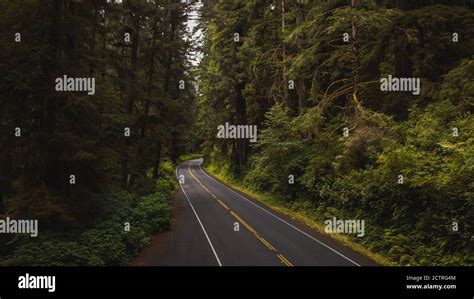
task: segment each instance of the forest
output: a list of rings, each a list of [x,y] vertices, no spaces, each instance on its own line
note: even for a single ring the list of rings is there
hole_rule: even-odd
[[[327,218],[366,219],[365,236],[351,240],[369,251],[383,256],[387,265],[474,265],[474,116],[474,0],[173,0],[0,0],[0,218],[39,220],[39,235],[0,234],[0,266],[25,265],[127,265],[147,244],[149,235],[170,229],[172,214],[171,199],[177,188],[175,167],[187,158],[203,156],[205,169],[229,183],[272,198],[279,205],[322,223]],[[220,127],[248,125],[256,129],[254,139],[219,137]]]
[[[388,264],[403,265],[473,265],[474,143],[473,133],[474,125],[474,18],[472,1],[337,0],[333,1],[205,1],[202,9],[203,55],[199,70],[199,105],[198,124],[205,164],[222,177],[253,192],[266,193],[294,212],[308,215],[318,221],[336,216],[343,219],[366,219],[366,236],[353,239],[369,250],[384,255]],[[254,144],[244,139],[215,139],[216,127],[225,123],[258,125],[258,142]],[[380,80],[394,77],[419,81],[420,92],[383,88]]]
[[[0,91],[0,215],[18,219],[37,219],[40,233],[36,239],[21,235],[2,235],[0,239],[0,262],[4,265],[125,265],[145,244],[149,234],[170,228],[171,214],[169,199],[175,188],[173,163],[193,145],[189,142],[195,113],[195,93],[191,76],[191,65],[186,59],[191,47],[186,26],[187,13],[191,5],[177,1],[58,1],[15,0],[0,2]],[[94,85],[94,90],[74,90],[78,82],[85,88]],[[94,79],[90,81],[65,81],[71,79]]]

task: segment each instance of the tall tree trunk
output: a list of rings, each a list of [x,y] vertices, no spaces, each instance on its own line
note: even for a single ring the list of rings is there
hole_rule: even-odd
[[[170,46],[167,52],[165,70],[165,75],[163,89],[166,96],[173,98],[174,96],[171,91],[170,85],[171,79],[171,70],[173,59],[173,52]],[[168,45],[172,45],[175,40],[175,32],[177,27],[178,17],[174,8],[169,12],[170,32],[168,41]],[[162,146],[162,140],[159,138],[157,138],[155,148],[155,157],[153,169],[153,178],[157,178],[159,173],[159,169],[161,156]],[[175,154],[173,149],[175,146],[176,140],[173,134],[171,140],[172,155]],[[160,107],[158,104],[157,108],[159,111]]]
[[[43,100],[42,111],[41,131],[42,141],[41,143],[44,147],[44,165],[43,180],[46,186],[53,189],[60,189],[66,179],[61,177],[61,172],[58,163],[59,154],[55,148],[51,146],[51,140],[55,134],[56,126],[57,96],[50,96]],[[58,0],[54,0],[52,4],[53,6],[52,21],[51,25],[50,42],[51,48],[49,52],[50,56],[45,61],[44,70],[45,68],[47,78],[53,78],[57,77],[60,71],[60,66],[59,64],[61,52],[60,37],[61,20],[64,8],[63,5],[63,1]]]
[[[245,99],[242,94],[242,92],[245,86],[245,82],[237,82],[234,86],[234,105],[236,112],[237,124],[240,125],[240,124],[245,125],[247,124],[246,111],[246,104]],[[236,139],[237,161],[238,165],[241,167],[246,164],[248,146],[247,139],[243,138],[243,139]]]
[[[137,61],[138,59],[139,37],[140,23],[140,17],[136,11],[135,14],[131,13],[131,17],[133,26],[132,41],[131,58],[130,56],[131,69],[128,83],[127,98],[126,96],[125,109],[127,114],[132,116],[133,112],[133,105],[135,100],[136,94]],[[125,142],[125,152],[124,156],[122,160],[122,185],[126,190],[128,187],[128,176],[130,172],[130,163],[129,159],[128,148],[130,145],[130,137],[126,137]]]
[[[235,109],[237,125],[247,125],[246,112],[246,104],[245,99],[242,94],[245,87],[245,82],[241,79],[235,79],[233,86],[234,88],[233,93],[234,109]],[[236,152],[234,156],[234,160],[240,168],[246,163],[247,155],[247,139],[236,139],[235,142],[235,148]],[[238,65],[238,60],[237,55],[239,47],[237,43],[233,43],[232,50],[232,65]],[[235,28],[238,29],[234,32],[238,32],[242,36],[242,32],[241,28]]]
[[[280,6],[281,14],[281,27],[282,33],[281,31],[282,39],[282,69],[283,91],[283,101],[287,107],[291,109],[292,108],[289,101],[288,92],[288,79],[286,75],[287,71],[286,62],[286,46],[284,41],[285,35],[285,0],[281,0],[281,8]]]
[[[306,107],[306,102],[307,94],[306,85],[304,79],[298,79],[297,81],[298,101],[298,105],[300,111]]]
[[[138,165],[142,175],[144,175],[148,166],[147,161],[144,157],[145,149],[145,145],[142,140],[145,138],[147,129],[148,116],[150,108],[150,102],[148,98],[145,98],[144,107],[140,123],[140,132],[139,141],[137,146],[136,157]],[[155,21],[153,28],[153,32],[152,36],[150,58],[148,67],[149,67],[147,74],[147,91],[150,95],[153,90],[153,83],[155,64],[155,50],[157,34],[157,25],[158,21]]]
[[[306,97],[307,97],[305,80],[302,78],[298,78],[297,81],[298,103],[298,107],[300,111],[306,107]],[[304,20],[304,4],[299,2],[298,2],[297,6],[298,8],[296,20],[296,24],[297,26],[301,24]],[[301,40],[297,43],[299,44],[303,43],[303,40]],[[298,49],[300,51],[303,49],[299,46]]]
[[[355,114],[357,119],[360,113],[363,113],[362,107],[360,103],[359,96],[359,82],[360,58],[358,40],[358,27],[356,22],[353,18],[351,22],[352,24],[352,35],[351,39],[352,45],[352,51],[354,62],[354,72],[353,89],[352,100],[354,103]],[[352,9],[358,9],[361,5],[361,0],[351,0],[351,5]]]

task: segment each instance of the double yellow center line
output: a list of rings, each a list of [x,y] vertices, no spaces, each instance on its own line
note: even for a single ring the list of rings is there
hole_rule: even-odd
[[[221,200],[213,193],[203,184],[196,177],[192,172],[190,168],[191,164],[188,165],[188,170],[190,174],[197,183],[208,193],[222,206],[228,211],[229,211],[232,216],[248,230],[262,243],[271,251],[275,253],[278,258],[280,259],[281,263],[287,266],[294,266],[267,241],[254,229],[240,217],[237,213],[233,211]]]

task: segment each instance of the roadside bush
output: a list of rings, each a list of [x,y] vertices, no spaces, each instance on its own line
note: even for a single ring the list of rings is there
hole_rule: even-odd
[[[120,189],[111,190],[94,198],[101,212],[96,224],[87,228],[79,228],[62,232],[43,231],[38,238],[18,238],[12,241],[12,252],[7,258],[0,262],[1,266],[102,266],[125,265],[147,244],[149,234],[169,229],[171,222],[171,214],[170,195],[175,187],[171,162],[169,165],[165,165],[155,186],[155,182],[148,178],[138,178],[134,189],[130,193]],[[125,229],[126,222],[131,226],[129,231]],[[147,194],[142,197],[138,194]]]
[[[169,229],[171,224],[171,209],[168,197],[164,194],[158,192],[142,198],[137,206],[134,210],[134,223],[142,227],[147,234],[154,233],[160,231]]]
[[[27,244],[20,246],[11,257],[2,262],[2,266],[104,266],[105,262],[85,244],[81,244],[75,241],[57,240],[43,240],[41,241],[31,242]]]

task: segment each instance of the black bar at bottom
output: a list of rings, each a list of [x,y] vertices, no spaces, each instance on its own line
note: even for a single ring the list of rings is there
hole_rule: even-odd
[[[332,298],[425,298],[474,298],[473,267],[295,267],[291,268],[277,267],[151,267],[29,267],[21,267],[7,268],[0,268],[0,299],[41,297],[50,298],[117,298],[121,297],[134,298],[164,298],[175,297],[198,298],[258,297],[315,298],[327,297]],[[46,289],[19,288],[19,276],[26,276],[27,272],[30,276],[55,276],[55,292],[50,292]],[[432,289],[433,285],[441,285],[442,289]]]

